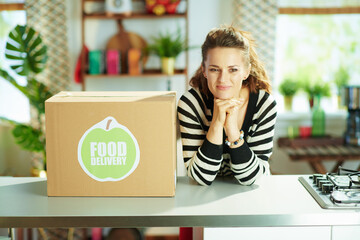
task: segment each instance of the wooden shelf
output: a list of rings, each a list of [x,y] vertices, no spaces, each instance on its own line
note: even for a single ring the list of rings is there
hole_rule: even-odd
[[[356,146],[346,145],[344,143],[344,138],[342,137],[324,136],[326,137],[313,138],[299,138],[291,139],[283,137],[280,137],[277,142],[280,149],[284,151],[288,155],[291,160],[298,161],[307,161],[310,165],[314,172],[324,174],[328,172],[327,168],[323,164],[324,161],[337,161],[331,172],[336,172],[339,166],[343,166],[344,161],[352,160],[356,160],[360,159],[360,147]]]
[[[343,137],[327,136],[323,136],[325,137],[321,137],[297,138],[293,138],[293,139],[285,137],[280,137],[278,140],[278,146],[281,147],[301,148],[308,147],[319,147],[332,145],[336,145],[336,146],[340,145],[344,145],[345,141]]]
[[[120,78],[139,77],[170,77],[175,76],[186,75],[186,70],[184,69],[176,69],[174,73],[174,75],[168,75],[161,73],[161,70],[159,69],[146,69],[142,74],[136,75],[131,75],[127,73],[125,74],[119,74],[115,75],[107,74],[86,74],[85,77],[88,78]]]
[[[131,15],[119,14],[110,14],[105,12],[99,13],[85,13],[85,3],[90,2],[105,2],[105,0],[81,0],[81,46],[85,46],[85,22],[88,20],[98,21],[107,20],[117,21],[119,26],[121,24],[121,20],[143,20],[144,22],[153,20],[167,22],[169,18],[178,21],[185,21],[185,41],[188,42],[189,25],[188,22],[188,7],[189,3],[188,0],[181,0],[185,2],[185,6],[184,12],[180,13],[170,14],[166,14],[158,16],[154,14],[146,12],[146,9],[138,9],[137,12],[132,12]],[[100,74],[92,75],[87,72],[87,67],[85,51],[82,51],[81,56],[81,66],[82,90],[85,91],[86,89],[86,79],[93,79],[118,78],[162,78],[162,79],[166,78],[168,82],[168,88],[172,89],[171,88],[170,83],[171,77],[176,76],[185,77],[185,88],[188,89],[188,80],[187,71],[189,64],[189,59],[188,51],[185,52],[185,64],[184,69],[176,69],[174,75],[168,75],[161,73],[160,69],[147,69],[141,74],[135,75],[131,75],[127,73],[121,74],[112,75],[108,74]],[[133,2],[137,2],[143,4],[145,0],[130,0]],[[141,26],[142,22],[136,21],[137,25]],[[131,28],[126,30],[131,31]]]
[[[128,16],[121,14],[117,14],[109,16],[104,13],[92,14],[87,14],[83,13],[85,14],[83,15],[85,19],[116,19],[114,20],[123,19],[155,19],[174,18],[185,18],[187,17],[186,13],[184,13],[178,14],[180,13],[172,14],[166,14],[158,16],[153,14],[143,13],[134,13],[129,16]]]
[[[24,10],[24,3],[1,3],[0,6],[0,11],[7,11],[20,10]]]
[[[311,8],[290,8],[292,7],[286,8],[279,8],[279,14],[302,14],[300,15],[309,14],[356,14],[360,13],[360,7],[331,7]]]

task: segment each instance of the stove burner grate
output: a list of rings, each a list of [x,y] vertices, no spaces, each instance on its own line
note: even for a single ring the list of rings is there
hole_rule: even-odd
[[[319,174],[315,174],[311,176],[307,177],[300,177],[299,180],[302,184],[313,197],[320,205],[321,207],[334,209],[341,208],[351,208],[360,209],[360,171],[356,171],[339,167],[339,170],[335,173]]]
[[[348,169],[343,168],[340,166],[337,172],[338,173],[327,173],[326,175],[328,180],[329,179],[335,185],[335,189],[344,189],[342,188],[351,189],[360,189],[360,171],[356,171]]]

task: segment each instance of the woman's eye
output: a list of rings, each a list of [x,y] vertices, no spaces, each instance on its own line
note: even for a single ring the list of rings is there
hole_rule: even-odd
[[[237,72],[239,70],[236,68],[232,68],[231,67],[230,72]]]
[[[220,70],[215,68],[210,68],[210,72],[218,72]]]

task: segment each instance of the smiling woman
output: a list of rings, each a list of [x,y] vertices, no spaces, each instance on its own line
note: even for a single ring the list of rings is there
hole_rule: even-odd
[[[241,92],[242,81],[246,79],[249,75],[251,66],[249,62],[244,59],[242,55],[242,50],[235,48],[227,48],[218,47],[209,50],[207,58],[202,69],[204,73],[204,77],[208,79],[208,84],[209,90],[213,93],[214,97],[221,99],[241,98],[240,94]],[[244,89],[241,94],[245,94]]]
[[[253,47],[254,41],[249,33],[243,32],[231,26],[213,29],[207,36],[202,48],[202,63],[190,82],[192,88],[179,99],[178,112],[183,149],[183,156],[188,176],[202,185],[210,185],[216,176],[234,176],[240,184],[250,185],[263,175],[270,174],[268,160],[272,152],[274,129],[276,118],[276,103],[270,93],[270,86],[268,78],[263,66],[259,60]]]

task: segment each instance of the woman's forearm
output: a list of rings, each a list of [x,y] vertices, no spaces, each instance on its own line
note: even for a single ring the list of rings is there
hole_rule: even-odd
[[[206,137],[208,141],[214,144],[220,145],[223,144],[223,125],[219,124],[214,122],[215,123],[211,123],[207,134]]]

